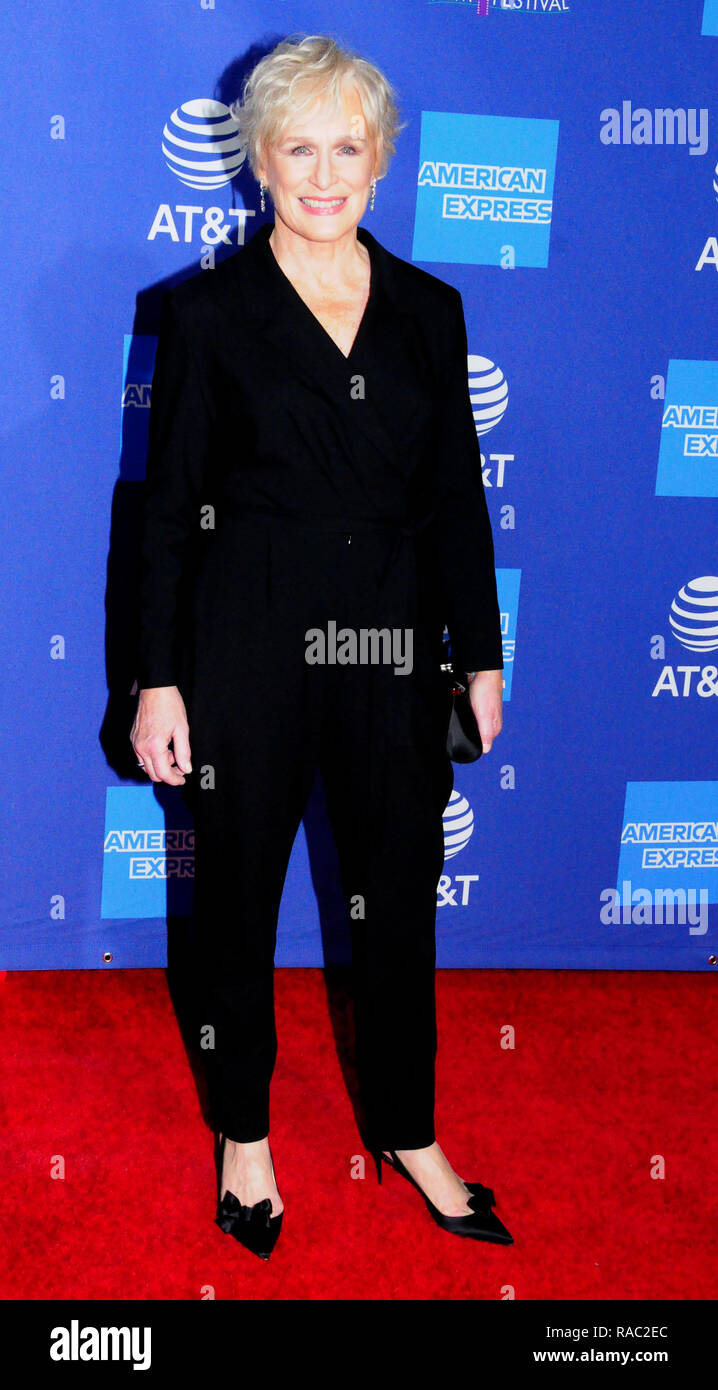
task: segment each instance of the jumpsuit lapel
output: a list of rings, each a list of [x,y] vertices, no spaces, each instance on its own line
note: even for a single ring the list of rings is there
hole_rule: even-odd
[[[354,430],[361,432],[392,464],[396,460],[397,442],[387,423],[388,415],[377,396],[376,383],[392,381],[394,363],[406,336],[413,332],[413,318],[394,293],[384,248],[360,225],[356,234],[369,251],[372,266],[370,295],[349,356],[345,357],[280,268],[268,243],[273,224],[265,223],[235,259],[252,272],[242,277],[241,289],[245,305],[263,338],[291,367],[292,375],[299,384],[331,401]],[[363,363],[371,367],[371,384],[357,410],[356,391]]]

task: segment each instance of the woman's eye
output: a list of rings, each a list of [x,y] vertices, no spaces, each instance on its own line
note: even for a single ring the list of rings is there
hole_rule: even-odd
[[[291,150],[291,154],[294,155],[302,153],[307,151],[309,147],[305,145],[295,147]],[[348,151],[352,154],[356,154],[357,151],[355,146],[348,144],[340,147],[342,151]]]

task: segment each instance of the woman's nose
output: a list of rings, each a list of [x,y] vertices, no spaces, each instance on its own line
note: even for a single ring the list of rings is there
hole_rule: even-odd
[[[335,174],[332,162],[331,156],[327,151],[326,155],[318,155],[312,179],[318,188],[324,190],[330,187],[336,180]]]

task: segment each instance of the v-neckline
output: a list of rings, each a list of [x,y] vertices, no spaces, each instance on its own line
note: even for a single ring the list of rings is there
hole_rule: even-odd
[[[282,268],[275,255],[269,240],[274,224],[267,224],[269,228],[265,245],[266,251],[274,267],[288,287],[293,297],[302,307],[329,345],[344,363],[348,363],[354,355],[365,333],[370,314],[373,309],[377,270],[370,244],[363,236],[364,228],[357,226],[357,237],[367,249],[370,265],[370,274],[369,291],[362,315],[348,354],[344,353],[296,288],[291,279]]]

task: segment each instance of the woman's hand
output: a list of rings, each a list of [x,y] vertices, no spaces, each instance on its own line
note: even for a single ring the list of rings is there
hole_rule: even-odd
[[[472,709],[477,722],[484,754],[490,750],[493,741],[502,729],[503,670],[487,670],[476,672],[469,684],[469,696]]]
[[[163,782],[169,785],[185,785],[185,773],[192,772],[188,722],[184,702],[177,686],[149,688],[141,691],[134,723],[130,736],[131,742],[138,759],[153,782]]]

